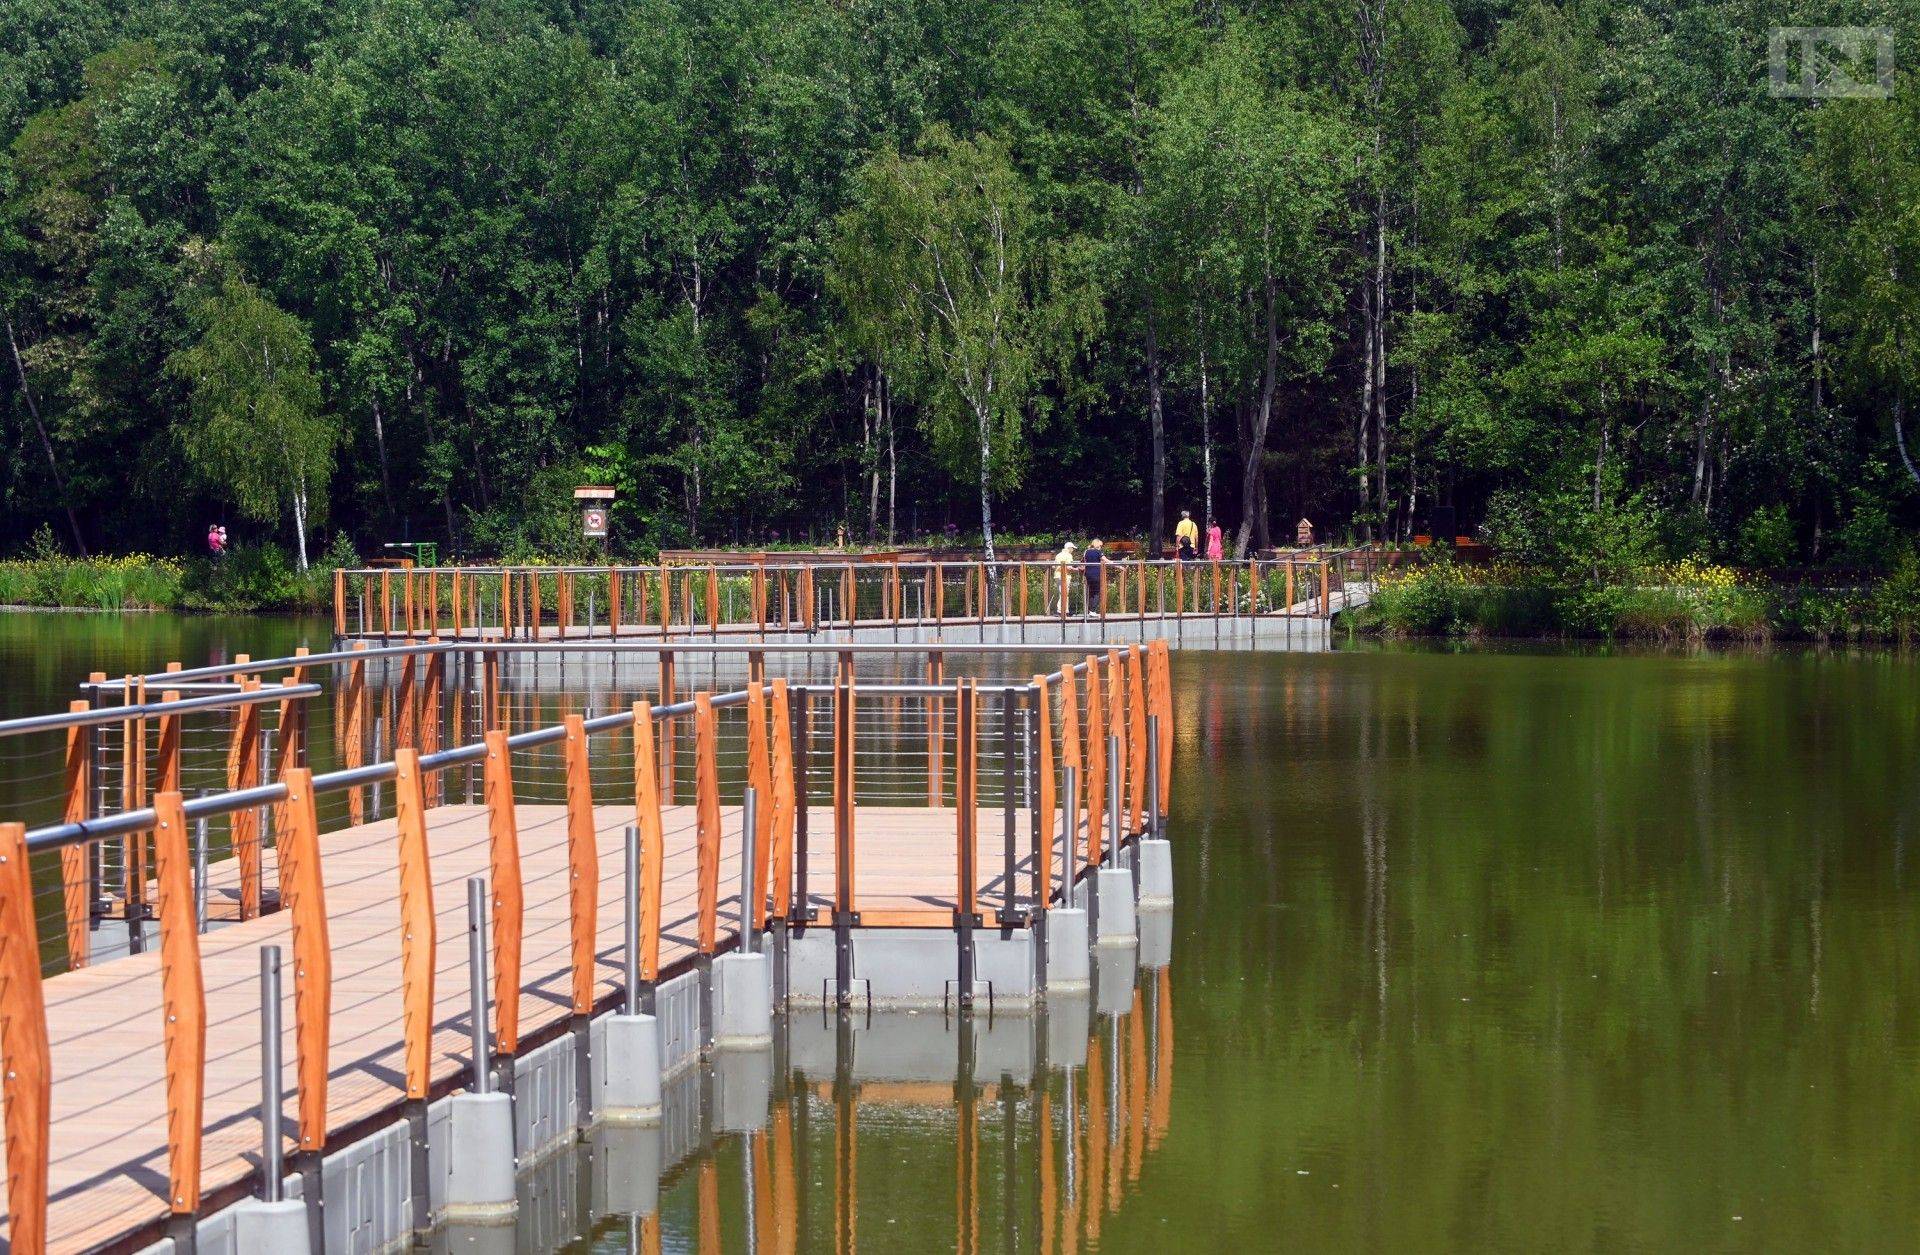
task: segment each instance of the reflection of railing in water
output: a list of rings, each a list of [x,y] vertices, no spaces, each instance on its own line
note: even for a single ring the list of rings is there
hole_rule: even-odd
[[[316,775],[297,752],[280,762],[277,780],[191,800],[175,788],[115,815],[40,825],[0,824],[0,1050],[5,1050],[7,1143],[21,1159],[8,1193],[15,1249],[31,1250],[47,1222],[49,1160],[96,1178],[61,1182],[62,1201],[85,1199],[93,1237],[138,1231],[153,1205],[183,1219],[247,1186],[257,1109],[230,1081],[259,1063],[241,945],[287,939],[296,971],[291,1028],[300,1093],[297,1152],[318,1157],[334,1132],[403,1100],[418,1104],[458,1082],[460,997],[435,992],[436,932],[452,932],[433,903],[438,861],[487,858],[493,890],[496,1038],[506,1058],[623,996],[629,972],[649,983],[677,958],[714,954],[732,935],[723,891],[722,796],[767,800],[733,865],[753,867],[749,929],[950,925],[960,940],[962,1002],[970,996],[964,940],[973,927],[1041,918],[1077,866],[1112,862],[1116,840],[1155,826],[1165,807],[1171,702],[1165,649],[1131,647],[1017,685],[981,686],[976,680],[872,687],[854,682],[850,660],[830,687],[765,684],[508,734],[491,699],[480,706],[481,741],[439,750],[442,720],[422,716],[444,694],[441,650],[403,650],[395,759]],[[34,853],[79,850],[154,833],[154,875],[138,887],[157,904],[161,951],[146,965],[77,993],[55,976],[44,991],[33,949]],[[954,836],[907,904],[857,886],[856,814],[873,813],[857,784],[868,763],[894,754],[857,716],[865,701],[920,703],[935,714],[909,734],[929,748],[922,810]],[[201,821],[272,808],[253,840],[271,839],[279,895],[268,894],[261,857],[226,859],[199,877],[256,905],[224,941],[200,938],[191,830]],[[99,1105],[98,1096],[56,1090],[106,1076],[106,1055],[124,1094],[147,1093],[167,1114],[164,1139],[137,1146],[143,1125],[130,1116],[113,1138],[61,1131],[53,1113]],[[599,873],[618,846],[600,847],[630,813],[645,866],[638,930],[646,955],[613,965],[620,878]],[[1006,858],[997,873],[982,866],[980,765],[996,740]],[[619,809],[596,804],[589,738],[630,736]],[[345,666],[349,693],[371,650],[214,669],[226,680],[286,667]],[[333,971],[364,981],[382,963],[396,970],[397,1014],[355,990],[332,1002]],[[348,1067],[335,1063],[336,1019],[371,1006],[358,1030],[399,1039],[354,1042]],[[692,777],[675,775],[672,735],[646,746],[656,724],[693,726]],[[366,911],[397,906],[404,929],[397,943],[380,927],[336,942]],[[546,886],[548,949],[527,955],[535,879]],[[1053,825],[1055,776],[1078,761],[1087,767],[1063,807],[1069,826]],[[377,786],[393,789],[393,830],[370,828],[365,795]],[[322,847],[321,796],[343,798],[346,829]],[[690,887],[671,901],[663,889],[664,864],[678,850]],[[722,761],[722,717],[744,719],[739,754]],[[556,775],[522,791],[519,774],[558,753]],[[544,984],[568,990],[563,1001],[534,1000],[521,1018],[522,993]],[[810,826],[832,833],[832,862],[809,855]],[[136,1164],[170,1179],[164,1201],[140,1186]],[[1002,720],[983,729],[977,710],[998,691]],[[370,1060],[404,1078],[404,1085],[368,1079]],[[543,829],[559,832],[537,851],[519,837]],[[545,786],[561,793],[544,811],[533,797]],[[686,782],[680,826],[668,819]],[[369,876],[399,888],[366,893]],[[350,697],[342,734],[357,726]],[[677,953],[660,951],[675,929]]]
[[[1308,550],[1286,556],[1225,561],[1111,559],[1098,567],[1019,561],[776,563],[638,566],[381,568],[336,571],[333,628],[337,638],[501,638],[526,640],[742,632],[762,635],[985,623],[1018,624],[1066,619],[1290,616],[1324,619],[1364,597],[1365,550]]]
[[[1163,966],[1135,972],[1130,951],[1102,955],[1110,1001],[1055,1000],[1041,1016],[983,1017],[793,1015],[769,1053],[727,1056],[710,1072],[685,1072],[668,1091],[660,1128],[596,1130],[576,1154],[555,1156],[524,1181],[512,1249],[525,1252],[686,1249],[759,1251],[890,1249],[907,1225],[919,1246],[1061,1252],[1093,1246],[1129,1196],[1171,1127],[1175,1040],[1170,972]],[[871,1150],[876,1125],[884,1131],[886,1159]],[[476,1229],[449,1236],[487,1240]]]

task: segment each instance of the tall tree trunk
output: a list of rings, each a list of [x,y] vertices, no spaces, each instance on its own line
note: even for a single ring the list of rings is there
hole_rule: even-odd
[[[79,557],[88,557],[88,551],[47,431],[30,386],[16,337],[15,329],[9,312],[5,320],[9,343],[21,391],[69,525]]]
[[[1146,324],[1151,445],[1151,496],[1149,538],[1149,555],[1157,558],[1162,552],[1165,534],[1165,501],[1166,457],[1162,385],[1155,316],[1149,301]]]
[[[991,509],[991,453],[989,419],[989,410],[983,406],[976,406],[980,458],[979,489],[985,558],[988,563],[995,561],[995,553]]]
[[[1920,469],[1916,469],[1915,464],[1910,455],[1904,433],[1904,389],[1896,386],[1893,410],[1893,420],[1897,447],[1906,470],[1916,482],[1920,484]]]
[[[298,570],[304,573],[309,569],[309,561],[307,543],[307,496],[303,474],[293,493],[293,506]]]
[[[891,388],[883,373],[881,379],[887,447],[888,472],[887,507],[887,543],[890,548],[895,544],[896,529],[897,479],[897,462]]]
[[[1355,429],[1355,466],[1358,512],[1365,512],[1370,499],[1369,471],[1370,463],[1368,436],[1372,418],[1374,385],[1375,319],[1372,284],[1370,279],[1362,285],[1364,347],[1360,402]]]
[[[371,402],[371,411],[384,500],[389,520],[393,518],[395,512],[389,456],[385,438],[383,413],[378,398]]]
[[[1235,560],[1245,557],[1258,518],[1262,533],[1266,528],[1264,511],[1263,468],[1264,450],[1269,428],[1277,379],[1278,362],[1277,287],[1275,276],[1269,270],[1265,279],[1266,323],[1266,347],[1261,397],[1253,419],[1243,471],[1243,515],[1236,539],[1234,552]]]
[[[1376,196],[1376,240],[1374,281],[1374,332],[1373,443],[1376,462],[1376,507],[1383,534],[1387,525],[1388,499],[1386,429],[1387,392],[1387,200],[1383,187]]]
[[[1200,399],[1200,416],[1202,432],[1203,516],[1208,527],[1214,523],[1213,480],[1213,464],[1210,419],[1209,377],[1204,334],[1204,321],[1198,302],[1196,302],[1196,341],[1198,348]]]
[[[880,407],[878,373],[877,369],[863,386],[862,410],[863,432],[863,457],[868,477],[867,508],[867,538],[870,544],[877,538],[879,505],[880,473],[878,450]]]

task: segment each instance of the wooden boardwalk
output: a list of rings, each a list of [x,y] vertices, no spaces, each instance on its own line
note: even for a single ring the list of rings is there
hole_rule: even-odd
[[[44,983],[53,1066],[48,1249],[74,1251],[107,1243],[166,1218],[168,1172],[160,955],[150,952],[51,977]],[[321,837],[333,974],[327,1127],[335,1133],[395,1111],[404,1097],[396,826],[384,819]],[[260,1140],[259,947],[283,947],[289,1133],[295,1106],[290,914],[278,912],[220,928],[201,938],[208,1031],[203,1187],[208,1200],[248,1179],[257,1166]],[[469,1039],[465,880],[488,869],[487,812],[483,806],[448,804],[427,811],[437,937],[432,1070],[435,1085],[453,1081],[467,1070]],[[566,807],[559,805],[516,806],[525,889],[522,1039],[570,1017]],[[857,814],[859,903],[863,914],[952,909],[955,892],[956,814],[951,808],[861,807]],[[664,879],[660,960],[663,974],[695,955],[696,817],[692,806],[663,807]],[[622,982],[624,828],[634,820],[632,807],[595,807],[600,869],[596,993],[611,996]],[[810,809],[809,894],[813,906],[825,906],[833,888],[832,811]],[[725,808],[720,874],[722,943],[731,941],[738,909],[740,817]],[[209,871],[213,916],[230,915],[239,898],[235,864],[226,860]],[[997,843],[985,837],[979,886],[983,910],[999,903]],[[1001,832],[1005,811],[980,811],[981,834]],[[1015,812],[1025,849],[1028,816]]]

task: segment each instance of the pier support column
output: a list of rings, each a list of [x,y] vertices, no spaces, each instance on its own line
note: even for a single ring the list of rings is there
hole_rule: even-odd
[[[512,1099],[504,1093],[461,1093],[449,1098],[445,1201],[440,1219],[445,1222],[469,1225],[511,1225],[517,1209]]]
[[[1173,903],[1173,875],[1170,842],[1164,839],[1146,839],[1137,843],[1136,854],[1140,875],[1139,910],[1146,911],[1171,909]]]
[[[1084,993],[1090,986],[1090,967],[1087,911],[1078,908],[1049,910],[1047,917],[1046,988],[1048,996]]]
[[[603,1046],[594,1057],[595,1122],[626,1126],[659,1124],[661,1117],[661,1092],[662,1068],[658,1020],[650,1014],[608,1015],[603,1022],[605,1036]]]
[[[1125,867],[1107,867],[1097,871],[1097,945],[1134,945],[1137,935],[1135,906],[1131,873]]]
[[[235,1249],[257,1255],[302,1255],[309,1250],[308,1224],[305,1203],[299,1198],[287,1198],[271,1202],[259,1199],[250,1199],[236,1206],[233,1213]]]
[[[767,956],[761,953],[731,953],[719,957],[713,962],[714,1015],[713,1042],[715,1050],[758,1049],[770,1048],[772,1037],[769,968]]]

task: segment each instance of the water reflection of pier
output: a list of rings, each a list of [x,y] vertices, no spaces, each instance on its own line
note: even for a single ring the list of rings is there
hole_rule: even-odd
[[[1171,1125],[1175,1032],[1164,926],[1140,946],[1101,952],[1093,998],[1050,999],[1042,1014],[995,1017],[895,1011],[875,1014],[795,1013],[780,1026],[772,1051],[724,1053],[670,1083],[660,1126],[604,1127],[522,1176],[518,1223],[512,1229],[450,1228],[435,1236],[436,1251],[747,1251],[780,1255],[805,1250],[895,1249],[906,1242],[925,1249],[1072,1251],[1098,1244],[1104,1223],[1120,1208]]]

